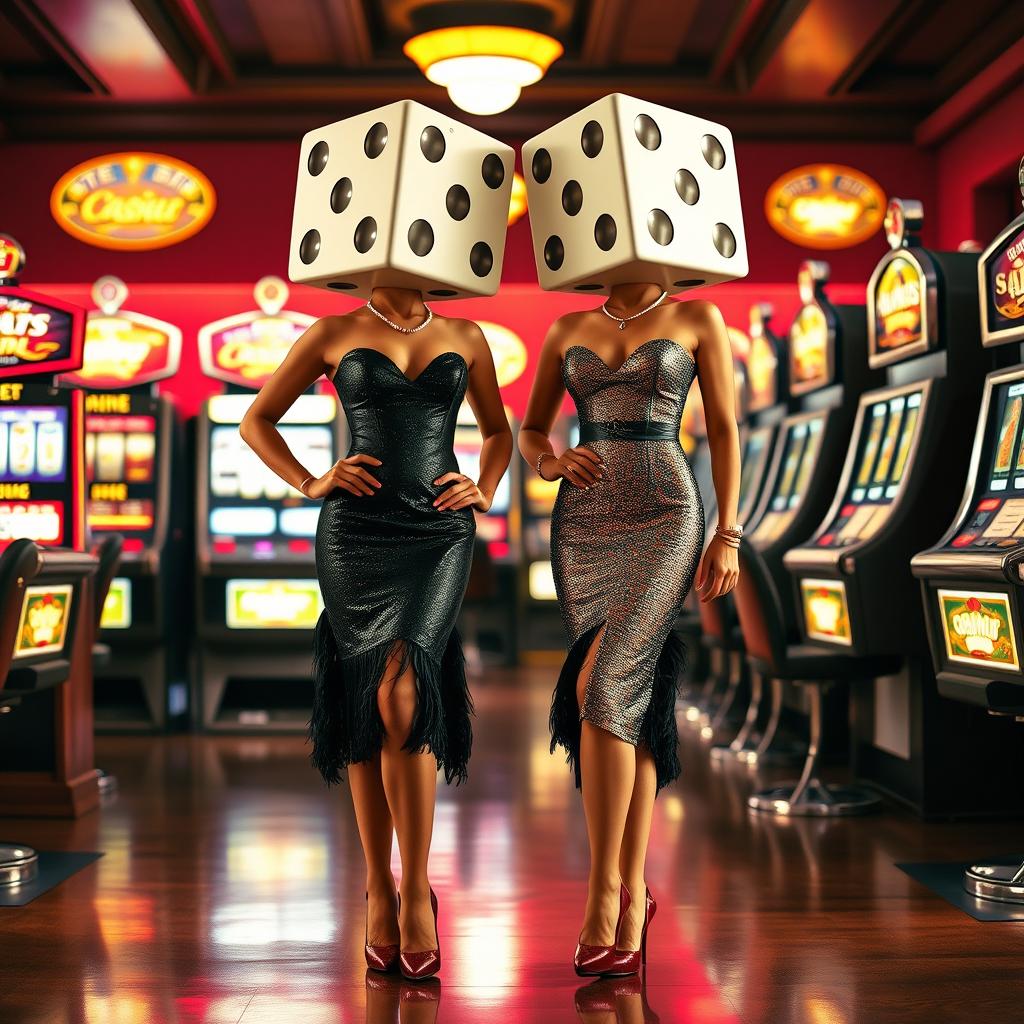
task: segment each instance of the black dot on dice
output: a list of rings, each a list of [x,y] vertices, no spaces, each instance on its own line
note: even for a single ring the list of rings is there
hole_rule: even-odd
[[[590,158],[596,157],[600,152],[603,146],[604,137],[601,125],[595,120],[591,120],[584,127],[581,134],[581,146],[585,155]]]
[[[635,120],[634,125],[635,134],[639,142],[648,150],[655,150],[660,146],[661,138],[660,130],[653,118],[646,114],[639,114]]]
[[[714,243],[717,249],[723,257],[730,258],[735,254],[737,247],[735,237],[731,229],[725,224],[720,222],[715,224],[712,232]]]
[[[491,248],[486,242],[478,241],[472,248],[470,255],[470,265],[475,275],[482,278],[487,276],[490,272],[493,266],[493,256]]]
[[[673,282],[675,288],[690,288],[700,286],[706,283],[705,279],[683,279]]]
[[[700,193],[699,186],[694,175],[688,169],[679,169],[676,173],[674,182],[677,193],[684,203],[688,205],[693,205],[697,203]]]
[[[708,134],[703,136],[701,143],[702,152],[706,161],[712,168],[717,170],[724,167],[726,160],[726,155],[725,150],[720,141],[714,135]]]
[[[498,189],[502,184],[505,177],[505,170],[503,162],[497,154],[491,153],[484,158],[481,169],[482,177],[485,184],[492,189]]]
[[[543,256],[545,263],[550,270],[557,271],[562,265],[564,261],[564,246],[561,238],[556,235],[552,235],[546,241],[543,252]]]
[[[327,164],[329,155],[329,149],[328,144],[324,141],[319,141],[311,149],[307,159],[307,166],[309,173],[313,176],[319,175],[325,168]]]
[[[561,200],[564,211],[570,216],[574,216],[579,213],[583,203],[583,192],[580,184],[577,180],[570,179],[563,188],[562,193]]]
[[[388,141],[388,130],[386,126],[383,122],[376,122],[368,131],[364,140],[364,151],[367,157],[373,159],[379,156],[383,151]]]
[[[446,147],[444,136],[440,129],[435,126],[427,126],[420,135],[420,148],[425,158],[429,161],[435,163],[439,162],[444,155]]]
[[[350,178],[343,177],[337,181],[332,190],[330,198],[330,204],[333,212],[340,214],[348,207],[352,197],[353,186]]]
[[[336,282],[328,282],[328,288],[341,291],[353,290],[357,288],[357,284],[353,282],[334,281]]]
[[[410,226],[408,233],[408,243],[413,252],[420,257],[426,256],[432,248],[434,243],[434,235],[431,225],[425,219],[417,219]]]
[[[358,252],[365,253],[374,245],[377,237],[377,224],[373,217],[366,216],[357,225],[354,233],[353,242]]]
[[[532,162],[532,173],[536,183],[543,184],[549,179],[552,169],[552,161],[549,151],[543,148],[539,148],[535,153]]]
[[[665,246],[671,243],[674,233],[672,222],[668,215],[663,210],[655,208],[650,211],[647,218],[647,224],[649,232],[654,240],[659,244]]]
[[[321,241],[319,231],[312,229],[305,233],[300,243],[299,250],[299,256],[303,263],[310,264],[315,260],[319,253]]]
[[[469,213],[471,204],[469,194],[466,188],[459,184],[451,185],[446,196],[446,210],[455,221],[462,221]]]
[[[614,246],[617,236],[617,227],[615,222],[611,215],[606,213],[599,216],[595,224],[594,235],[597,246],[604,251],[608,251]]]

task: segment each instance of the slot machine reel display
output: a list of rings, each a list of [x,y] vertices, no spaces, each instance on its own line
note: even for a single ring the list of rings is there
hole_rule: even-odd
[[[94,621],[90,580],[96,570],[96,559],[86,552],[83,402],[79,391],[56,385],[55,375],[81,365],[86,311],[17,285],[26,261],[23,249],[11,236],[0,235],[0,709],[10,713],[0,714],[0,814],[76,817],[98,805],[98,787],[93,763],[92,652]]]
[[[796,583],[804,639],[808,642],[864,656],[901,658],[899,673],[852,689],[855,772],[926,814],[949,809],[956,792],[943,776],[942,764],[951,764],[952,747],[937,715],[918,586],[909,568],[912,554],[939,536],[955,510],[968,460],[970,435],[962,425],[975,411],[987,360],[979,339],[977,314],[977,255],[964,252],[935,252],[922,248],[918,238],[924,215],[918,201],[891,199],[885,221],[890,250],[877,265],[868,287],[870,363],[887,369],[889,384],[862,395],[845,466],[832,505],[811,539],[784,557]],[[875,708],[885,708],[885,714],[876,721]]]
[[[931,654],[940,695],[985,711],[978,721],[972,711],[965,721],[976,731],[987,726],[994,729],[1024,715],[1024,675],[1021,642],[1024,619],[1024,443],[1022,425],[1024,398],[1024,361],[987,375],[961,504],[945,533],[933,546],[912,557],[912,572],[920,581]],[[982,345],[1017,358],[1024,356],[1024,214],[1009,224],[983,253],[978,264],[977,283]],[[1020,811],[1020,735],[1001,730],[998,738],[975,750],[973,758],[987,768],[984,787],[964,796],[975,808]],[[1021,884],[1011,882],[1021,865],[986,866],[967,876],[966,887],[980,897],[1021,902]],[[1024,194],[1024,160],[1019,173]],[[960,720],[969,711],[960,706]]]
[[[112,531],[124,536],[119,573],[111,581],[100,624],[100,638],[111,650],[111,662],[96,675],[95,690],[97,727],[105,731],[160,730],[187,710],[186,660],[188,623],[183,613],[185,573],[183,550],[184,480],[180,465],[183,445],[172,399],[157,393],[158,382],[174,375],[180,366],[182,334],[175,325],[121,308],[129,292],[121,280],[111,276],[97,280],[91,293],[97,307],[88,315],[82,367],[62,379],[84,390],[87,498],[86,519],[93,541]]]
[[[208,324],[199,331],[200,358],[206,374],[227,384],[226,392],[208,399],[200,412],[197,428],[197,602],[202,725],[209,729],[304,730],[311,696],[309,664],[312,632],[323,606],[315,571],[314,545],[320,505],[281,480],[251,451],[239,435],[239,423],[263,384],[314,318],[284,309],[288,286],[278,278],[263,278],[254,289],[259,309]],[[314,384],[283,416],[278,427],[290,448],[313,475],[323,475],[342,452],[342,417],[334,394],[318,393]]]

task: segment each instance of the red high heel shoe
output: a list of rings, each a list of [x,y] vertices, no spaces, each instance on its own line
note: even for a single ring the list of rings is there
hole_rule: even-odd
[[[367,966],[374,971],[389,972],[395,968],[399,955],[399,944],[369,944],[368,939],[368,922],[367,924],[367,932],[364,938],[364,953]],[[366,896],[368,902],[368,892]]]
[[[431,887],[430,895],[435,927],[435,940],[438,944],[435,948],[423,951],[411,952],[401,951],[399,955],[400,972],[407,980],[416,981],[434,976],[439,972],[441,965],[441,956],[437,934],[438,903],[434,892]]]
[[[646,889],[645,898],[645,910],[641,936],[640,948],[635,951],[620,950],[616,949],[618,974],[637,974],[642,966],[646,967],[647,957],[646,953],[648,928],[657,910],[657,905],[651,894],[649,889]]]
[[[614,943],[610,946],[590,945],[578,942],[573,961],[575,970],[578,976],[608,976],[630,972],[621,970],[619,965],[622,959],[622,953],[616,950]],[[617,937],[620,922],[630,906],[630,896],[624,885],[620,885],[620,909],[615,931]]]

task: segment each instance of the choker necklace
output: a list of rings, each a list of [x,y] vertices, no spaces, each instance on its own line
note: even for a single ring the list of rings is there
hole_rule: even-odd
[[[607,301],[601,306],[602,311],[610,318],[618,323],[618,330],[624,330],[627,322],[639,317],[653,309],[661,303],[667,295],[667,291],[662,291],[661,295],[653,302],[643,309],[636,313],[626,317],[619,317],[609,311],[607,307]]]
[[[424,305],[427,310],[427,315],[424,321],[416,327],[405,327],[395,323],[389,319],[373,306],[371,301],[367,299],[366,308],[380,319],[386,324],[397,331],[407,334],[413,334],[419,332],[429,325],[433,317],[432,311],[425,303]]]

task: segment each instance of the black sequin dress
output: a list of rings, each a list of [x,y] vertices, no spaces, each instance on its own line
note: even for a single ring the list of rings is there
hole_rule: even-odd
[[[316,565],[325,608],[316,628],[314,658],[314,705],[309,727],[313,763],[329,784],[339,781],[343,767],[372,758],[381,749],[384,732],[376,696],[389,654],[400,640],[417,679],[417,709],[405,750],[433,752],[448,781],[465,779],[470,752],[472,707],[466,684],[461,646],[455,623],[469,577],[475,530],[472,508],[440,512],[431,504],[447,486],[432,483],[444,473],[459,470],[453,449],[456,415],[468,385],[468,368],[462,356],[451,351],[438,356],[414,379],[409,379],[386,355],[365,347],[346,352],[333,379],[347,416],[352,440],[348,454],[367,453],[381,460],[381,467],[365,466],[383,485],[372,496],[357,496],[339,489],[324,499],[316,536]]]
[[[704,542],[704,518],[700,495],[678,436],[682,410],[697,368],[690,353],[669,339],[652,339],[636,349],[619,369],[611,370],[595,352],[577,344],[566,350],[562,376],[580,417],[581,443],[601,456],[607,467],[604,480],[586,491],[562,480],[553,513],[551,542],[554,579],[570,648],[555,691],[551,713],[552,747],[563,746],[579,780],[580,723],[584,719],[630,743],[647,745],[655,758],[659,788],[679,775],[675,702],[684,651],[672,628],[695,577]],[[587,651],[605,623],[582,710],[578,705],[575,686]]]

